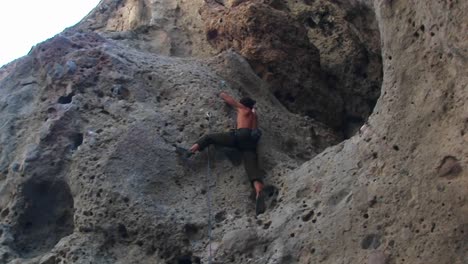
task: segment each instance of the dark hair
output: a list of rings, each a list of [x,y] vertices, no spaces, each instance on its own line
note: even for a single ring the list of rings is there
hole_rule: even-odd
[[[241,104],[251,109],[253,108],[256,103],[256,101],[249,97],[245,97],[240,100],[240,102]]]

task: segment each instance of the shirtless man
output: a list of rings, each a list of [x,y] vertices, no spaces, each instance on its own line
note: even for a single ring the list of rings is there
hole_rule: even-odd
[[[228,94],[222,91],[219,95],[224,101],[235,109],[237,113],[237,129],[224,133],[217,133],[205,135],[196,142],[189,150],[192,154],[202,150],[212,144],[227,147],[237,148],[242,154],[245,170],[256,192],[256,215],[264,213],[265,207],[263,189],[263,182],[262,171],[258,168],[257,145],[259,138],[257,127],[257,116],[254,107],[256,101],[248,97],[244,97],[238,102]]]

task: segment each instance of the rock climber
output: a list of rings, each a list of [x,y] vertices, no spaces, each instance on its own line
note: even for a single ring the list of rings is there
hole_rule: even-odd
[[[224,133],[218,133],[208,134],[202,137],[188,150],[190,154],[194,154],[198,151],[201,151],[211,144],[226,147],[230,147],[239,150],[242,154],[242,158],[247,175],[255,191],[256,197],[256,215],[264,213],[265,209],[265,199],[263,189],[263,172],[258,168],[257,145],[261,133],[257,126],[257,114],[254,107],[256,101],[247,96],[237,101],[226,92],[221,92],[218,96],[237,111],[237,128]]]

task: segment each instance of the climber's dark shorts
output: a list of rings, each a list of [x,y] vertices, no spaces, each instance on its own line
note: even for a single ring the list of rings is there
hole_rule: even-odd
[[[222,133],[215,133],[206,135],[199,139],[197,142],[200,151],[212,144],[220,146],[235,148],[239,150],[242,154],[242,157],[245,169],[250,181],[253,183],[255,181],[259,181],[263,183],[263,171],[260,170],[258,166],[257,145],[257,141],[252,136],[252,130],[247,128],[242,128],[240,129],[232,130],[228,132]]]

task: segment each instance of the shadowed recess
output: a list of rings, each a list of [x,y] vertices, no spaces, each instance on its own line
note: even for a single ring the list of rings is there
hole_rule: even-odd
[[[52,181],[50,180],[39,180],[31,179],[23,185],[19,194],[21,197],[19,208],[17,208],[18,216],[18,220],[13,228],[14,241],[13,243],[16,250],[22,257],[32,257],[48,251],[62,238],[72,233],[74,228],[73,217],[73,199],[68,184],[61,180]]]

